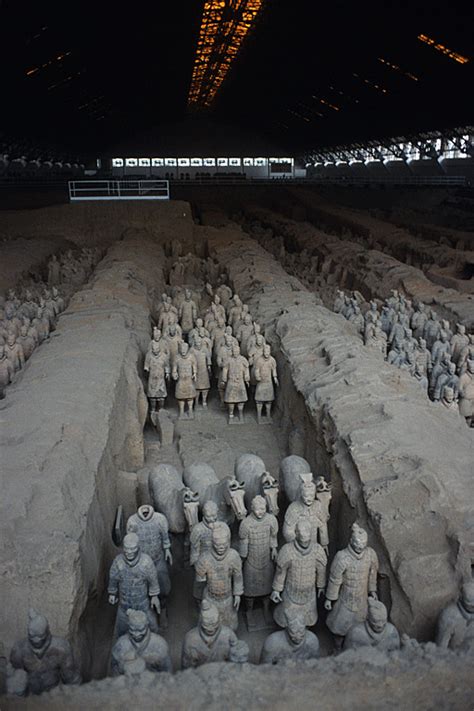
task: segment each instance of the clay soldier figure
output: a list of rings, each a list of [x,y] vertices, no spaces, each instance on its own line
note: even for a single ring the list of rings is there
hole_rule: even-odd
[[[160,590],[156,568],[150,556],[140,550],[139,537],[134,533],[128,533],[123,539],[123,552],[116,557],[111,566],[109,575],[108,596],[109,603],[113,605],[119,603],[116,625],[117,637],[125,634],[128,629],[127,609],[143,610],[148,617],[150,628],[153,632],[158,632],[158,624],[153,609],[160,615],[160,603],[159,598]]]
[[[164,515],[154,510],[153,506],[147,504],[139,507],[137,513],[130,516],[127,522],[127,533],[134,533],[138,536],[140,549],[143,553],[148,554],[153,561],[157,572],[160,591],[160,624],[164,630],[167,626],[167,599],[171,590],[171,583],[168,568],[173,562],[168,522]]]
[[[210,551],[212,547],[212,533],[213,527],[218,518],[218,511],[217,504],[213,501],[208,500],[203,504],[203,517],[201,521],[193,526],[190,535],[190,565],[195,566],[200,557],[206,552]],[[202,598],[204,584],[194,581],[193,588],[193,595],[195,599],[200,601]]]
[[[231,535],[229,527],[224,522],[217,522],[213,527],[211,541],[212,545],[211,550],[203,553],[198,560],[195,566],[196,576],[196,582],[206,582],[203,594],[203,601],[208,600],[217,607],[221,623],[228,626],[235,631],[238,625],[238,611],[243,592],[243,584],[242,565],[239,554],[230,547]]]
[[[435,386],[433,392],[433,397],[434,401],[440,400],[442,391],[445,386],[449,386],[453,389],[455,398],[457,401],[459,390],[459,378],[456,374],[456,364],[450,361],[447,366],[447,370],[441,373],[436,380]]]
[[[296,615],[300,615],[306,626],[310,627],[316,624],[318,618],[316,589],[320,598],[323,594],[326,583],[326,570],[327,558],[324,549],[313,539],[311,525],[309,521],[302,519],[296,524],[295,539],[282,547],[278,554],[272,594],[270,599],[277,605],[274,611],[274,618],[279,627],[285,627],[287,623],[287,618]]]
[[[28,335],[28,328],[25,324],[20,327],[20,334],[17,340],[23,351],[25,361],[30,358],[34,350],[36,345],[34,339],[31,335]]]
[[[287,614],[287,623],[285,629],[274,632],[267,637],[264,643],[260,660],[260,664],[277,664],[283,661],[289,660],[293,660],[297,662],[318,658],[320,654],[320,647],[318,638],[314,633],[308,630],[302,616],[296,613],[291,616]]]
[[[248,341],[254,330],[250,314],[246,314],[244,317],[243,322],[238,329],[236,333],[237,340],[239,341],[242,355],[246,357],[248,356]]]
[[[333,305],[333,309],[335,313],[340,313],[344,305],[344,292],[338,289],[336,291],[336,296]]]
[[[32,319],[36,316],[38,304],[33,300],[32,296],[31,291],[27,289],[25,295],[25,300],[22,304],[20,308],[22,314]]]
[[[172,664],[167,643],[164,638],[150,630],[149,623],[147,616],[143,611],[130,609],[126,612],[128,620],[128,632],[120,637],[112,648],[111,659],[111,669],[113,677],[126,673],[124,663],[130,652],[134,652],[138,657],[144,660],[146,669],[153,672],[173,672]]]
[[[337,552],[332,562],[326,594],[325,609],[330,611],[327,617],[326,624],[335,637],[336,649],[341,650],[343,640],[350,628],[359,622],[365,621],[367,617],[369,596],[377,599],[377,585],[378,559],[374,550],[368,546],[368,537],[366,531],[354,522],[350,542],[346,548]]]
[[[167,301],[163,304],[163,308],[161,310],[158,321],[158,328],[164,333],[170,324],[170,323],[175,315],[171,309],[171,304]]]
[[[428,319],[423,302],[418,302],[416,309],[411,317],[410,326],[413,332],[415,338],[419,339],[419,338],[423,337],[424,327],[427,320]]]
[[[368,598],[368,615],[365,622],[361,622],[351,627],[346,636],[344,642],[344,650],[370,646],[384,652],[388,652],[400,649],[400,636],[395,626],[388,621],[387,609],[383,603],[373,598]]]
[[[10,384],[13,378],[14,374],[14,369],[11,362],[7,357],[5,353],[5,347],[0,343],[0,400],[5,396],[5,391],[6,387]]]
[[[194,328],[188,333],[188,342],[191,348],[194,344],[194,340],[199,334],[199,329],[204,327],[203,321],[200,317],[196,319]],[[205,328],[205,332],[208,338],[210,333]]]
[[[219,318],[216,325],[212,330],[209,335],[214,346],[214,350],[217,343],[223,341],[225,333],[225,322],[223,318]]]
[[[458,364],[463,347],[464,349],[469,343],[469,338],[466,334],[466,329],[464,325],[457,323],[456,326],[456,332],[450,340],[451,352],[452,361],[458,366]]]
[[[439,335],[439,337],[432,346],[431,349],[432,358],[433,362],[439,361],[443,355],[447,354],[451,355],[451,348],[446,331],[442,330]]]
[[[468,651],[474,643],[474,582],[470,581],[462,585],[460,597],[456,602],[452,602],[442,611],[438,620],[436,636],[436,644],[442,648],[459,649],[464,649]]]
[[[421,337],[418,340],[418,345],[415,351],[415,363],[419,365],[419,372],[423,373],[426,377],[431,373],[432,367],[432,361],[431,354],[427,347],[426,341]]]
[[[234,632],[229,626],[222,624],[217,607],[207,600],[202,600],[198,626],[192,629],[185,635],[182,652],[182,669],[194,668],[206,663],[229,661],[231,653],[231,646],[236,644],[238,640]]]
[[[151,353],[153,343],[159,344],[161,351],[166,353],[169,357],[168,345],[166,339],[163,335],[161,330],[157,327],[153,327],[153,337],[150,342],[148,347],[147,354]]]
[[[42,307],[38,306],[37,311],[37,316],[33,319],[32,324],[38,331],[39,341],[41,343],[48,338],[50,330],[49,321],[44,315]]]
[[[5,354],[12,366],[14,372],[17,372],[23,368],[25,364],[25,359],[22,347],[17,341],[14,333],[9,333],[7,337],[7,342],[5,346]]]
[[[55,303],[56,304],[57,314],[59,314],[63,312],[65,308],[65,304],[64,300],[61,296],[59,290],[56,286],[53,286],[52,291],[52,299]]]
[[[251,386],[255,387],[257,385],[257,381],[255,377],[255,365],[263,354],[265,344],[265,340],[262,334],[259,333],[256,337],[255,345],[249,348],[249,355],[248,359],[250,368],[250,382]]]
[[[51,690],[60,683],[67,684],[80,684],[81,677],[74,660],[71,647],[68,641],[60,637],[52,636],[50,630],[48,620],[33,609],[30,609],[27,633],[27,637],[15,643],[11,651],[10,662],[15,669],[24,669],[28,676],[28,688],[31,693],[36,694]]]
[[[178,401],[179,407],[179,419],[185,418],[185,405],[188,404],[188,414],[189,418],[193,418],[193,406],[196,395],[196,390],[195,383],[197,375],[197,365],[195,356],[189,349],[189,345],[184,342],[180,342],[179,351],[172,373],[172,377],[176,382],[175,396]]]
[[[247,359],[240,355],[240,350],[239,346],[234,344],[232,348],[232,355],[224,366],[222,373],[222,380],[225,385],[224,401],[228,406],[229,420],[229,424],[233,423],[235,405],[237,404],[240,423],[244,423],[243,412],[245,403],[248,399],[247,390],[246,386],[250,385],[250,378],[249,365]]]
[[[248,340],[247,345],[247,350],[250,358],[250,354],[255,347],[259,335],[261,335],[262,342],[264,345],[265,340],[261,331],[261,327],[258,322],[254,321],[253,326],[253,331]]]
[[[304,478],[301,483],[299,500],[292,502],[286,511],[284,520],[283,533],[286,542],[294,541],[296,534],[296,527],[299,520],[306,520],[311,524],[312,538],[314,542],[319,542],[327,554],[327,550],[329,542],[327,522],[329,517],[328,510],[316,497],[316,485],[312,479],[308,480]]]
[[[422,369],[421,364],[417,361],[415,361],[415,368],[413,374],[414,378],[415,378],[426,395],[428,394],[428,379]]]
[[[179,320],[184,335],[187,335],[192,329],[198,314],[195,302],[191,299],[191,291],[187,288],[185,291],[185,298],[179,309]]]
[[[224,337],[224,343],[218,348],[217,353],[218,381],[218,388],[221,405],[222,407],[224,404],[224,397],[226,386],[226,384],[223,379],[223,372],[225,367],[232,356],[232,351],[234,343],[233,338],[231,334],[226,333]]]
[[[227,321],[229,325],[235,329],[235,325],[240,319],[242,312],[242,303],[238,295],[236,293],[229,304],[228,317]]]
[[[364,329],[365,325],[364,318],[358,305],[355,305],[353,312],[350,316],[348,320],[355,326],[357,330],[361,335],[364,333]]]
[[[145,358],[144,369],[148,374],[148,381],[147,394],[150,401],[152,415],[156,412],[157,408],[160,409],[164,406],[167,395],[167,389],[166,382],[170,376],[170,366],[168,354],[162,350],[159,341],[152,340],[151,345],[151,351],[147,353]]]
[[[474,427],[474,360],[469,359],[467,362],[467,369],[459,378],[459,410],[461,415],[465,418],[467,423],[470,427]]]
[[[463,374],[467,369],[467,362],[469,359],[474,360],[474,333],[469,334],[469,341],[468,345],[464,346],[461,350],[459,357],[457,366],[459,375]]]
[[[264,616],[268,618],[269,596],[272,591],[272,586],[274,575],[274,564],[277,557],[277,550],[278,522],[275,516],[267,511],[266,500],[258,494],[251,502],[251,513],[241,522],[239,530],[239,549],[240,555],[244,561],[243,566],[244,594],[246,602],[247,616],[247,623],[249,630],[256,625],[252,613],[255,598],[263,598]]]
[[[221,318],[225,321],[226,317],[226,313],[225,308],[221,303],[221,299],[218,293],[216,293],[213,298],[213,303],[215,304],[216,310],[216,314],[218,319]]]
[[[60,283],[60,265],[57,259],[56,255],[52,255],[52,257],[48,264],[48,285],[54,286]]]
[[[451,386],[445,385],[442,390],[440,402],[447,410],[455,414],[459,414],[458,402],[457,401],[454,390]]]
[[[210,350],[203,347],[203,342],[200,336],[197,336],[194,340],[194,345],[191,352],[195,359],[196,363],[196,377],[195,386],[197,394],[196,397],[196,407],[199,402],[199,397],[201,394],[203,408],[207,408],[207,399],[210,388],[210,377],[212,365],[212,358]]]
[[[435,311],[431,309],[429,313],[429,317],[426,321],[423,330],[423,338],[426,340],[428,348],[431,350],[435,342],[438,338],[440,330],[440,323],[438,319]]]
[[[164,336],[169,354],[171,371],[175,366],[176,360],[178,356],[179,346],[183,341],[177,330],[176,324],[171,324],[167,332]]]
[[[229,286],[222,281],[222,282],[217,288],[215,292],[219,297],[221,301],[225,310],[231,301],[232,295],[232,291]],[[226,277],[222,274],[219,278],[220,281]]]
[[[257,420],[260,425],[261,421],[263,404],[265,406],[267,421],[271,421],[271,405],[275,398],[275,393],[274,386],[278,387],[277,367],[275,358],[271,354],[271,348],[267,343],[263,348],[263,355],[256,360],[254,366],[254,373],[256,382],[255,399],[257,411]]]

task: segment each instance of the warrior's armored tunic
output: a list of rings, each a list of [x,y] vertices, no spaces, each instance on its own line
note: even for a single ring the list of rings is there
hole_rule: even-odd
[[[274,384],[273,380],[277,375],[277,370],[276,361],[273,356],[266,358],[262,356],[255,361],[254,369],[255,379],[257,383],[255,393],[255,402],[271,402],[275,399]]]
[[[319,641],[316,635],[307,629],[302,643],[294,644],[288,636],[284,629],[271,633],[266,639],[261,654],[260,664],[276,664],[288,660],[302,661],[311,659],[315,659],[319,657],[320,649]]]
[[[114,560],[111,566],[109,577],[108,594],[119,597],[119,606],[117,615],[116,630],[118,637],[126,633],[128,629],[128,620],[126,612],[129,608],[146,612],[150,625],[150,629],[156,632],[158,628],[156,617],[150,606],[150,598],[160,594],[160,590],[156,568],[150,556],[142,552],[131,565],[127,562],[123,554],[119,554]]]
[[[283,534],[286,541],[289,542],[295,539],[296,534],[295,532],[298,521],[302,519],[309,521],[312,529],[312,538],[314,542],[318,542],[324,547],[328,545],[329,541],[327,523],[329,517],[328,513],[321,503],[316,498],[313,503],[308,507],[303,501],[295,501],[291,503],[286,512],[284,520]]]
[[[250,378],[249,367],[247,359],[240,355],[236,357],[232,356],[227,362],[223,369],[222,379],[226,384],[224,398],[224,402],[232,404],[246,402],[248,399],[247,390],[245,384]]]
[[[282,602],[275,607],[274,618],[279,626],[286,627],[287,623],[287,615],[301,614],[307,627],[312,627],[318,620],[316,589],[324,589],[326,582],[326,554],[320,545],[313,541],[305,550],[296,540],[290,543],[285,544],[278,554],[276,570],[272,588],[281,594]]]
[[[266,513],[262,519],[258,519],[252,514],[246,517],[240,525],[239,533],[240,545],[240,555],[244,560],[243,567],[244,593],[246,597],[253,597],[266,596],[271,593],[274,574],[274,563],[271,557],[271,550],[277,547],[278,523],[274,514]]]
[[[349,631],[344,641],[344,650],[358,648],[368,646],[374,647],[381,651],[389,652],[400,648],[400,637],[398,632],[393,624],[387,622],[382,632],[378,633],[373,630],[367,621],[354,625]]]
[[[242,564],[239,554],[231,547],[221,558],[213,549],[201,555],[195,566],[197,582],[206,582],[203,597],[213,603],[218,609],[221,623],[236,631],[238,624],[238,616],[233,604],[233,596],[241,596],[243,592],[243,585]]]
[[[326,624],[335,635],[345,636],[352,626],[366,619],[368,610],[368,593],[376,592],[377,586],[378,560],[375,551],[367,546],[360,554],[355,552],[350,545],[337,553],[332,563],[326,594],[326,598],[334,602],[332,610],[327,617]]]
[[[177,379],[175,393],[176,400],[193,400],[196,396],[195,380],[197,369],[196,359],[193,353],[188,351],[185,356],[178,354],[173,371],[175,377],[177,374]]]
[[[124,663],[128,656],[132,651],[138,657],[145,661],[147,670],[155,672],[173,672],[167,641],[159,635],[148,630],[147,634],[144,640],[137,644],[126,634],[121,636],[114,645],[111,656],[111,668],[113,676],[125,674],[125,668]]]
[[[146,356],[144,366],[145,370],[149,372],[147,394],[149,398],[163,399],[167,397],[166,377],[170,372],[170,366],[168,354],[161,351],[158,355],[149,351]]]
[[[202,630],[198,627],[191,629],[186,635],[184,639],[182,655],[182,668],[197,667],[206,663],[228,661],[230,656],[231,645],[237,643],[237,638],[234,631],[229,626],[220,626],[216,634],[211,636],[204,634]]]
[[[144,517],[140,508],[137,513],[130,516],[127,522],[127,533],[134,533],[139,537],[141,551],[149,555],[155,564],[159,581],[160,595],[165,596],[169,595],[171,588],[168,565],[165,559],[165,552],[171,548],[168,523],[166,517],[161,513],[155,512],[148,518]]]

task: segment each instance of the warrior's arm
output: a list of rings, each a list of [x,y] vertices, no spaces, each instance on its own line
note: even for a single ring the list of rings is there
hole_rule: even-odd
[[[282,559],[281,554],[280,554],[277,560],[276,569],[274,577],[272,586],[273,590],[280,593],[284,590],[288,569],[288,565],[287,561]]]
[[[242,596],[244,592],[242,564],[240,558],[236,557],[235,563],[233,567],[232,575],[233,587],[233,596]]]
[[[378,560],[376,553],[372,550],[371,562],[369,572],[368,587],[369,593],[377,593],[377,578],[379,565]]]
[[[336,554],[331,566],[328,585],[326,591],[326,599],[333,601],[338,599],[341,586],[343,582],[343,577],[346,567],[344,558],[339,554],[342,552]]]
[[[112,563],[109,574],[108,591],[108,596],[112,595],[117,596],[119,589],[119,578],[120,580],[119,570],[117,562],[117,558]]]
[[[241,557],[245,559],[248,555],[249,549],[249,540],[248,529],[245,518],[240,525],[239,530],[239,552]]]

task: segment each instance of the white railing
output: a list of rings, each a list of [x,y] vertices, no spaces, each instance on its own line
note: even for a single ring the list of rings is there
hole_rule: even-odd
[[[169,200],[169,181],[165,180],[80,180],[76,181],[68,181],[69,193],[69,197],[70,201],[87,201],[94,200],[98,201],[123,200]]]

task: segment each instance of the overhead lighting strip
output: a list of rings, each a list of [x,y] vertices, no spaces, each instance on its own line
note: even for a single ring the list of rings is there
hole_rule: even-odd
[[[188,98],[188,107],[209,107],[214,100],[227,75],[232,64],[236,58],[245,38],[254,26],[258,15],[263,7],[264,0],[205,0],[193,71],[192,80]]]

